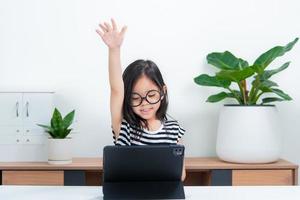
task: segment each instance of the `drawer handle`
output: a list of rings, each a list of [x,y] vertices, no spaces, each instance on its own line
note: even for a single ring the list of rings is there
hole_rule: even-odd
[[[29,102],[26,102],[26,117],[29,117]]]
[[[19,117],[19,102],[16,102],[16,117]]]

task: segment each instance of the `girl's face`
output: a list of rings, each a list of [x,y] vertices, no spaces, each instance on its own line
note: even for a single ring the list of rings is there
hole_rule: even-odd
[[[155,91],[161,92],[159,88],[154,82],[144,75],[138,79],[133,88],[132,93],[131,102],[139,106],[132,107],[133,110],[135,114],[136,114],[142,118],[147,120],[151,120],[156,119],[156,113],[159,108],[161,104],[162,96],[160,99],[160,95]],[[141,103],[142,104],[138,105],[140,101],[140,97],[147,97],[146,96],[148,93],[148,100],[152,101],[153,103],[158,102],[154,104],[150,104],[145,98],[143,98]]]

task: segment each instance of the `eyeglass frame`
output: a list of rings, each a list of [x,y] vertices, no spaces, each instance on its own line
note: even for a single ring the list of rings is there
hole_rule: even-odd
[[[149,90],[143,98],[139,93],[133,92],[131,95],[135,94],[139,96],[141,99],[140,104],[134,106],[131,104],[132,107],[137,107],[141,105],[143,103],[144,99],[150,104],[152,105],[157,104],[160,100],[161,102],[163,95],[164,97],[164,93],[161,91],[160,91],[153,89],[154,90]],[[147,98],[147,97],[150,92],[154,92],[152,91],[158,92],[160,96],[159,100],[157,102],[153,103],[149,102]]]

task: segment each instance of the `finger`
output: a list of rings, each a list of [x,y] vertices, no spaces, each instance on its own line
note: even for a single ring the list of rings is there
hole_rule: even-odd
[[[112,17],[111,19],[113,30],[117,30],[117,26],[115,21]]]
[[[104,35],[105,34],[100,31],[100,30],[96,29],[96,31],[101,37],[102,39]]]
[[[100,24],[99,25],[101,29],[102,29],[104,33],[109,31],[107,29],[104,25]]]
[[[104,24],[107,30],[110,31],[112,30],[112,28],[108,23],[104,22]]]
[[[124,35],[126,33],[127,27],[128,26],[124,26],[121,30],[120,34],[121,32],[121,35]]]

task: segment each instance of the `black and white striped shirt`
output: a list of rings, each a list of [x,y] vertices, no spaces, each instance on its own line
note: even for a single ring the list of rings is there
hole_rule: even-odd
[[[144,129],[139,135],[135,132],[135,130],[134,126],[130,125],[127,121],[123,119],[121,125],[120,133],[117,139],[115,137],[114,131],[112,131],[113,133],[114,144],[117,145],[151,145],[156,144],[154,145],[161,144],[177,144],[180,138],[184,135],[185,131],[178,123],[177,121],[173,120],[166,120],[164,121],[159,129],[155,131],[149,131]]]

